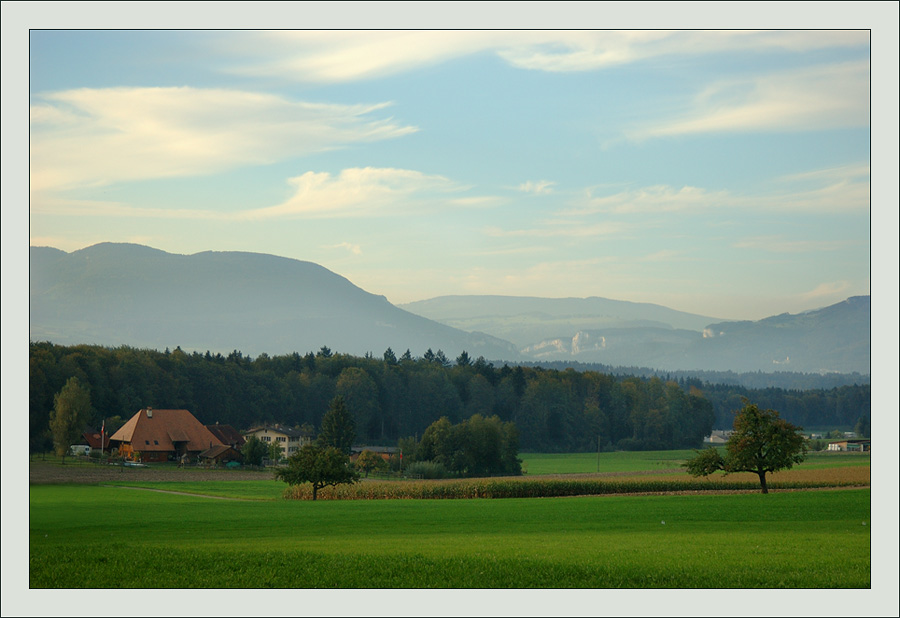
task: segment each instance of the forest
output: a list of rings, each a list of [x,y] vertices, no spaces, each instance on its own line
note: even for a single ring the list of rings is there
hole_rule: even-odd
[[[143,407],[189,409],[203,424],[223,423],[243,430],[264,422],[317,429],[333,398],[341,395],[356,421],[358,443],[392,445],[402,438],[420,439],[431,424],[445,416],[453,424],[478,415],[516,424],[521,450],[536,452],[572,452],[602,449],[645,450],[699,447],[710,429],[731,427],[731,411],[740,409],[743,396],[762,407],[777,409],[785,419],[798,424],[857,426],[870,418],[870,386],[846,386],[829,390],[791,391],[773,388],[756,390],[732,385],[713,385],[694,379],[664,380],[657,377],[615,376],[594,371],[562,370],[504,365],[498,368],[483,358],[471,359],[466,352],[451,361],[440,350],[415,357],[408,351],[399,356],[389,347],[380,358],[369,354],[364,357],[336,353],[325,347],[314,353],[249,357],[236,350],[227,355],[193,352],[84,345],[62,346],[46,342],[30,343],[29,406],[30,451],[38,452],[50,449],[49,418],[54,396],[72,375],[89,387],[95,428],[104,420],[113,429]]]

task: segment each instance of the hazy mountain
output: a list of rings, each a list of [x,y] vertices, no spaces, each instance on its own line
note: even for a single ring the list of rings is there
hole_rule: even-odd
[[[555,299],[490,296],[447,296],[395,307],[384,298],[364,291],[344,278],[316,264],[263,254],[232,252],[208,252],[179,256],[139,245],[105,243],[70,253],[44,247],[30,248],[30,338],[66,345],[84,343],[221,352],[237,349],[249,355],[317,351],[324,345],[337,352],[381,355],[389,346],[399,355],[409,348],[415,356],[440,349],[451,359],[463,351],[495,361],[573,361],[619,367],[747,372],[870,373],[870,297],[854,297],[832,306],[795,315],[785,314],[751,322],[727,322],[653,305],[598,298]]]
[[[365,292],[341,276],[313,263],[261,254],[237,252],[205,252],[192,255],[177,255],[139,245],[104,243],[70,253],[44,247],[30,248],[30,338],[61,344],[89,343],[114,346],[123,345],[161,349],[180,345],[183,349],[226,353],[236,349],[248,354],[318,351],[324,345],[336,352],[364,355],[367,351],[379,356],[390,346],[399,355],[409,348],[418,357],[429,348],[442,350],[452,359],[463,350],[492,359],[511,359],[517,355],[513,345],[491,336],[465,332],[404,311],[390,304],[384,297]]]
[[[468,296],[445,296],[404,304],[398,306],[417,314],[465,330],[485,332],[512,342],[521,348],[532,346],[538,342],[560,338],[572,338],[574,332],[614,328],[656,328],[701,331],[710,323],[721,321],[717,318],[676,311],[659,305],[615,300],[597,297],[581,298],[550,298],[472,295]]]
[[[575,361],[625,367],[646,367],[667,370],[700,370],[749,372],[870,373],[870,300],[868,296],[852,298],[832,306],[795,315],[785,314],[756,321],[723,322],[650,304],[625,302],[599,298],[575,299],[550,299],[485,296],[454,296],[402,305],[410,310],[460,328],[474,328],[515,342],[526,359],[550,361]]]

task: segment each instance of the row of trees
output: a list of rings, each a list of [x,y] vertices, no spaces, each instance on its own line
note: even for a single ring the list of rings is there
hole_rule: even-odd
[[[742,396],[779,410],[786,419],[805,426],[850,425],[870,417],[869,385],[820,391],[749,390],[742,387],[702,384],[698,381],[615,376],[594,371],[558,370],[505,365],[499,368],[481,358],[472,360],[465,352],[451,362],[443,353],[427,351],[421,358],[386,350],[381,358],[336,354],[324,347],[316,353],[248,357],[236,351],[228,355],[146,350],[127,347],[61,346],[43,342],[30,345],[29,403],[31,450],[50,449],[50,416],[55,396],[72,376],[90,391],[92,410],[86,422],[98,428],[105,418],[110,431],[142,407],[187,408],[202,422],[230,424],[240,429],[262,422],[319,428],[331,401],[340,395],[353,414],[360,442],[392,444],[404,436],[421,437],[429,426],[443,416],[453,425],[477,415],[517,424],[522,451],[589,451],[601,446],[628,449],[688,448],[697,446],[713,427],[731,428],[732,411],[741,407]]]
[[[498,368],[481,358],[472,360],[464,353],[452,364],[443,354],[428,352],[421,359],[387,350],[381,358],[335,354],[325,348],[314,354],[249,358],[236,351],[226,356],[219,355],[92,346],[58,346],[48,343],[33,343],[30,348],[30,431],[33,451],[47,447],[50,413],[53,397],[73,375],[90,389],[94,412],[89,422],[98,427],[102,419],[126,419],[142,407],[187,408],[203,423],[219,422],[241,428],[264,422],[319,428],[331,400],[340,395],[353,413],[360,442],[389,444],[404,436],[420,437],[431,424],[442,417],[455,424],[476,415],[516,423],[520,433],[520,445],[523,450],[572,451],[597,449],[598,436],[602,445],[631,449],[697,446],[712,427],[713,411],[699,389],[657,379],[619,378],[594,372],[561,371],[505,366]]]

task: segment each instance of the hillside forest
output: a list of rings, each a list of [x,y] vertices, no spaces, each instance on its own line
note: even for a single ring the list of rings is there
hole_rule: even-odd
[[[82,345],[62,346],[46,342],[30,343],[29,412],[30,451],[50,450],[49,418],[54,396],[73,375],[89,388],[95,429],[105,420],[112,430],[143,407],[189,409],[203,424],[226,423],[242,430],[264,423],[301,427],[314,432],[335,396],[342,396],[357,425],[357,443],[390,445],[402,438],[421,438],[428,427],[443,417],[456,424],[477,415],[516,424],[521,450],[536,452],[572,452],[604,449],[649,450],[699,447],[712,428],[730,429],[734,411],[741,408],[743,396],[764,408],[774,408],[788,421],[803,426],[854,426],[867,436],[871,413],[870,385],[865,384],[818,390],[751,389],[735,385],[709,384],[692,377],[665,380],[658,377],[614,376],[606,373],[504,365],[498,368],[483,358],[471,359],[465,351],[454,360],[430,349],[420,358],[407,351],[400,355],[388,348],[381,357],[338,354],[325,347],[315,353],[249,357],[236,350],[228,355],[193,352]]]

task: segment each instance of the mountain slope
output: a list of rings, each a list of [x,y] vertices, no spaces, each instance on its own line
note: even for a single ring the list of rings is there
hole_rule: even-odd
[[[832,306],[795,315],[785,314],[757,321],[725,322],[644,303],[632,303],[599,298],[575,299],[546,299],[484,296],[439,298],[403,305],[410,310],[459,328],[475,328],[517,343],[524,358],[533,360],[574,361],[626,367],[646,367],[664,370],[729,370],[739,372],[870,373],[870,300],[868,296],[851,298]]]
[[[517,352],[510,344],[488,335],[464,332],[396,308],[383,297],[365,292],[344,278],[316,264],[271,255],[237,252],[206,252],[193,255],[177,255],[139,245],[104,243],[70,253],[44,247],[30,248],[30,339],[63,344],[87,343],[158,348],[180,346],[185,349],[228,353],[235,348],[249,354],[315,351],[326,345],[335,351],[361,355],[370,352],[379,355],[390,346],[399,355],[408,348],[417,356],[429,348],[442,350],[451,358],[466,349],[470,355],[498,359],[513,358]]]

